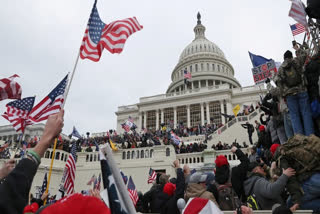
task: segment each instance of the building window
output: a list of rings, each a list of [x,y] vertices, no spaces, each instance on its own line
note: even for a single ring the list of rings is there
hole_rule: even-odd
[[[136,158],[139,159],[139,150],[137,150],[136,153]]]
[[[141,158],[144,158],[144,150],[141,150],[141,154],[140,152],[141,155]]]
[[[197,126],[197,125],[201,124],[201,111],[200,104],[192,104],[194,105],[190,105],[190,117],[191,127]]]
[[[198,72],[198,64],[195,64],[195,72]]]
[[[65,155],[64,160],[65,163],[67,160],[67,155]]]
[[[92,154],[90,154],[90,162],[92,162],[93,158]]]
[[[212,70],[215,71],[215,64],[212,64]]]
[[[197,53],[197,49],[198,49],[196,45],[195,50]]]
[[[207,110],[206,105],[205,103],[203,109],[204,107],[204,121],[206,125],[208,123],[207,118],[207,112],[206,114]]]
[[[145,158],[149,158],[149,150],[146,150],[145,153]]]
[[[190,67],[190,72],[192,72],[192,64]]]
[[[122,155],[122,159],[125,159],[126,155],[126,152],[123,152]]]
[[[221,106],[219,101],[215,101],[217,102],[210,102],[209,105],[209,111],[210,119],[210,123],[215,123],[216,125],[220,125],[221,123],[221,114],[220,116],[221,110]]]
[[[153,154],[154,150],[152,148],[150,151],[150,158],[154,157],[153,156]]]
[[[204,66],[202,62],[201,65],[201,71],[204,71]]]
[[[131,159],[134,159],[135,157],[135,151],[132,151],[131,155]]]
[[[182,125],[186,126],[187,124],[187,110],[186,106],[178,106],[177,109],[177,122],[181,125]]]
[[[45,156],[45,158],[49,158],[50,154],[50,152],[48,151],[46,151]]]
[[[207,71],[209,71],[210,70],[209,63],[207,63]]]
[[[226,67],[222,66],[222,72],[225,72],[225,68]]]
[[[62,153],[61,156],[61,161],[63,161],[64,157],[64,153]]]
[[[220,71],[220,65],[217,65],[217,69],[219,73]]]
[[[201,80],[201,88],[207,87],[206,86],[206,80]]]
[[[199,81],[193,81],[193,84],[194,88],[199,88]]]
[[[168,108],[164,109],[164,123],[167,125],[171,123],[174,119],[174,109],[172,108]]]
[[[170,148],[166,148],[166,155],[167,157],[170,156]]]
[[[216,80],[215,81],[215,85],[220,85],[220,82],[222,81]]]
[[[208,86],[213,86],[213,80],[208,80]]]
[[[150,130],[155,130],[156,126],[156,111],[154,110],[152,111],[148,111],[147,114],[147,129]]]
[[[127,151],[127,159],[130,159],[130,151]]]

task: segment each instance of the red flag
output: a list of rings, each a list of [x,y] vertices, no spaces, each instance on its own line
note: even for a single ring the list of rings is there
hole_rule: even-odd
[[[22,90],[21,87],[18,83],[14,81],[14,78],[19,77],[20,76],[16,75],[16,74],[8,78],[0,79],[0,100],[9,99],[21,99]]]

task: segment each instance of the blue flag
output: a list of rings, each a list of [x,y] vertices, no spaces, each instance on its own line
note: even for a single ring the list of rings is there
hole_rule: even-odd
[[[82,138],[78,131],[76,129],[74,125],[73,130],[71,134],[73,136],[78,138]]]
[[[257,67],[258,66],[266,63],[267,62],[273,60],[271,59],[267,59],[261,56],[253,54],[249,52],[249,54],[253,67]]]

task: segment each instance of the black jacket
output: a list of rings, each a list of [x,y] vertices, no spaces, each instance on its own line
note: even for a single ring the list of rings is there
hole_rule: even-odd
[[[257,146],[255,147],[260,148],[261,144],[264,149],[268,149],[269,150],[272,144],[272,142],[271,138],[270,133],[266,132],[267,131],[264,131],[260,132],[260,134],[257,145]]]
[[[247,176],[248,167],[250,162],[247,156],[239,149],[237,149],[235,153],[238,159],[240,160],[240,164],[237,166],[232,168],[231,176],[231,180],[232,186],[234,190],[237,194],[239,199],[241,199],[244,203],[246,199],[244,190],[243,186],[243,182],[246,180]]]
[[[160,209],[160,213],[163,214],[178,214],[180,213],[178,208],[177,205],[177,200],[184,197],[185,181],[183,172],[181,168],[179,168],[178,167],[177,172],[176,190],[173,196],[170,196],[162,191],[157,193],[156,200],[156,207]]]
[[[33,179],[37,171],[38,165],[33,161],[27,158],[23,158],[17,165],[11,173],[7,176],[5,181],[0,185],[0,208],[1,214],[21,214],[24,208],[28,202],[28,198]]]
[[[144,194],[142,200],[143,208],[144,212],[149,213],[159,213],[160,211],[161,210],[157,207],[156,206],[156,198],[160,191],[161,193],[163,190],[164,185],[157,184],[153,186],[152,186],[150,190]]]

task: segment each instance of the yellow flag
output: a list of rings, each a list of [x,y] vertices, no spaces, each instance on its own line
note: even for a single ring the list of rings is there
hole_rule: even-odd
[[[240,105],[239,104],[237,105],[233,108],[233,112],[236,117],[237,115],[240,110]]]
[[[113,140],[109,139],[110,145],[113,151],[117,151],[118,149],[112,141]]]

